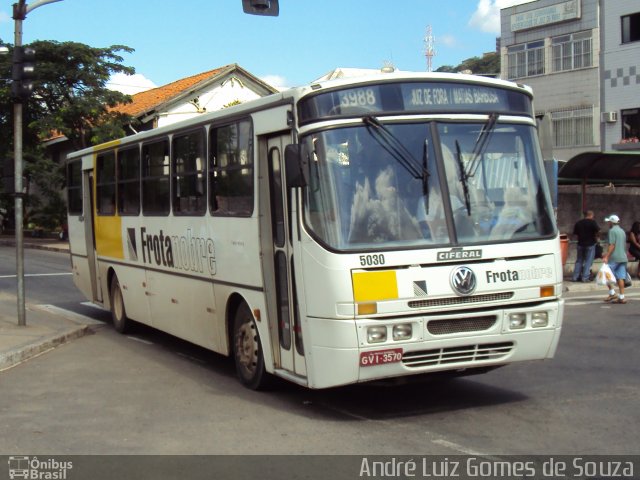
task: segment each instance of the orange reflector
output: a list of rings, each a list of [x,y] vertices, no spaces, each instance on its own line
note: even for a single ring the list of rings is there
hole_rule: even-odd
[[[554,296],[555,292],[555,290],[554,286],[550,285],[551,286],[544,286],[540,287],[540,297],[550,297]]]
[[[367,315],[376,314],[377,312],[377,304],[375,303],[358,303],[357,306],[357,314],[360,315]]]
[[[260,309],[257,309],[257,308],[253,310],[253,314],[256,321],[260,322],[261,320],[261,313]]]

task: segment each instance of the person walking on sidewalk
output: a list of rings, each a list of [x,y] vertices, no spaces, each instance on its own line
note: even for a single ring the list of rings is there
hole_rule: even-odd
[[[629,236],[628,240],[629,246],[628,250],[629,254],[637,260],[640,261],[640,223],[639,221],[634,221],[631,228],[629,232]],[[637,274],[640,279],[640,262],[638,264]]]
[[[603,256],[603,262],[608,264],[614,275],[619,288],[619,294],[616,295],[613,283],[609,284],[609,295],[603,300],[606,302],[624,304],[628,303],[624,295],[624,284],[627,272],[626,237],[624,230],[619,225],[620,220],[617,215],[612,214],[604,219],[609,224],[608,241],[609,245],[607,250]]]
[[[586,282],[590,281],[590,272],[595,256],[595,247],[598,240],[598,235],[600,231],[600,227],[594,219],[594,212],[590,210],[584,212],[584,217],[574,225],[573,234],[577,240],[577,253],[576,260],[572,277],[572,281],[577,282],[581,281]]]

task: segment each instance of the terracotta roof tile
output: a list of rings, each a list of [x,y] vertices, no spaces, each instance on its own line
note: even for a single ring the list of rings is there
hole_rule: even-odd
[[[136,117],[144,113],[149,111],[179,95],[185,91],[211,78],[232,67],[232,65],[229,65],[178,80],[166,85],[132,95],[132,102],[127,104],[122,104],[115,107],[114,110]]]

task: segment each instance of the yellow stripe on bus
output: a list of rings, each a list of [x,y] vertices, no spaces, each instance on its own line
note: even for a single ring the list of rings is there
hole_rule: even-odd
[[[93,151],[96,153],[99,153],[104,150],[115,147],[119,146],[121,143],[121,139],[116,139],[118,140],[113,140],[93,147]]]
[[[122,230],[121,217],[117,216],[102,216],[95,215],[95,230],[96,250],[98,255],[112,258],[123,259],[124,257],[122,237]]]
[[[360,302],[385,300],[398,298],[398,290],[395,270],[387,270],[385,271],[359,272],[353,272],[352,277],[354,296],[354,302]]]

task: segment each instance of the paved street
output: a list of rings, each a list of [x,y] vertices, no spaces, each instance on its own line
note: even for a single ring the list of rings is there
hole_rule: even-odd
[[[568,294],[565,325],[557,356],[551,361],[508,366],[485,375],[448,381],[424,381],[403,385],[361,385],[314,392],[283,382],[268,392],[252,392],[239,386],[230,360],[143,326],[128,336],[118,335],[106,321],[106,313],[80,304],[84,301],[71,284],[67,255],[48,252],[28,252],[27,274],[48,273],[27,281],[28,303],[54,305],[99,319],[100,324],[91,328],[93,334],[76,339],[0,373],[0,427],[5,434],[0,437],[0,452],[32,454],[195,454],[462,454],[635,454],[640,446],[632,426],[640,422],[638,410],[640,363],[638,317],[635,303],[640,304],[640,293],[630,289],[628,305],[603,305],[601,291]],[[0,266],[12,256],[11,248],[0,247]],[[12,279],[0,277],[0,290],[7,294]]]

